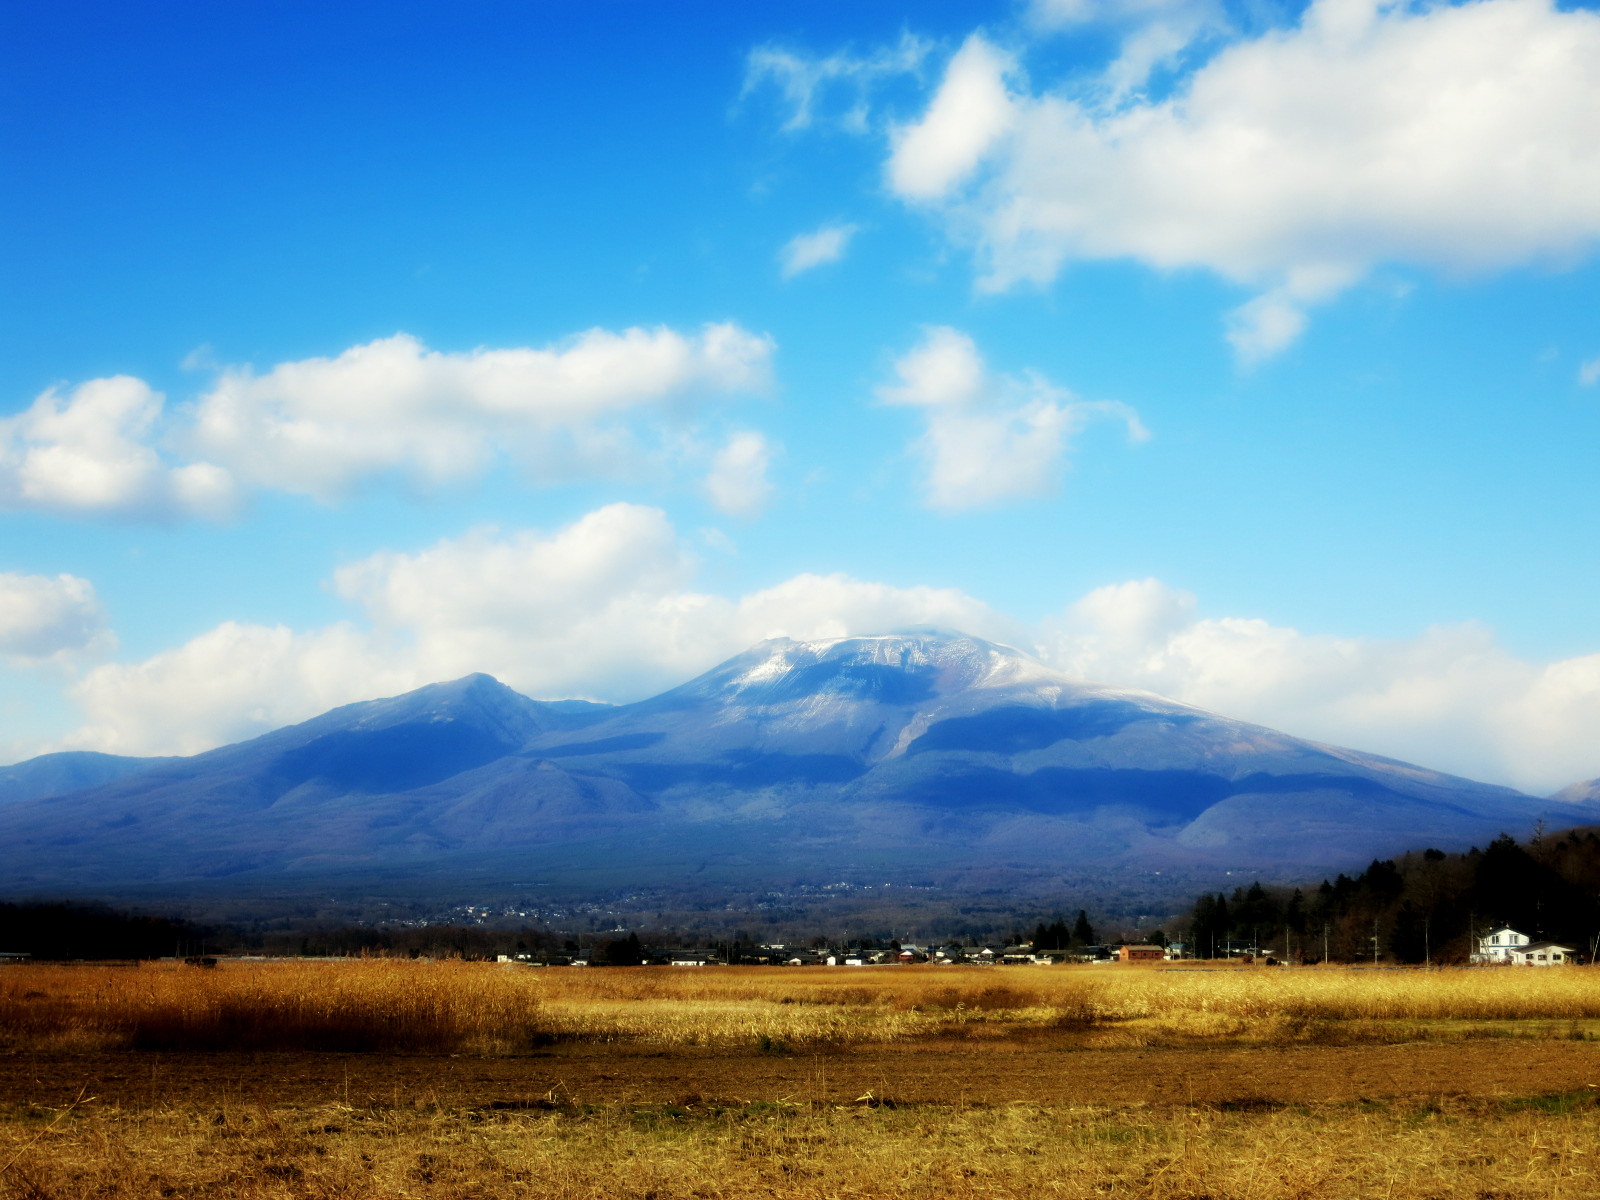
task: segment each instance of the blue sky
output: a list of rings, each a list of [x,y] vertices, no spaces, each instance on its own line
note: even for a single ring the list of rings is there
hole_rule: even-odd
[[[0,16],[0,256],[0,757],[78,746],[129,753],[193,752],[354,700],[483,669],[534,695],[634,699],[681,680],[766,635],[831,636],[933,621],[1022,645],[1074,674],[1158,692],[1294,732],[1540,791],[1600,773],[1600,488],[1600,17],[1593,6],[1486,0],[1471,4],[1244,6],[1162,0],[1040,0],[991,4],[456,4],[8,5]]]

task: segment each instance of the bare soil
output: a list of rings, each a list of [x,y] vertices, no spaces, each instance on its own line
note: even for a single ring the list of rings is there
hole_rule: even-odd
[[[976,1044],[955,1040],[907,1046],[864,1046],[819,1053],[638,1047],[624,1044],[558,1046],[523,1056],[497,1057],[300,1053],[22,1053],[0,1057],[0,1106],[63,1106],[80,1098],[127,1109],[225,1105],[302,1106],[326,1104],[510,1108],[545,1104],[643,1105],[767,1101],[852,1103],[867,1095],[901,1104],[1175,1106],[1258,1107],[1440,1097],[1524,1096],[1600,1088],[1600,1042],[1508,1039],[1391,1045],[1082,1049],[1066,1038]]]

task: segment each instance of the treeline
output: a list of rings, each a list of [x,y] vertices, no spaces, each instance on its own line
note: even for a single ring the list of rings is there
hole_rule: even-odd
[[[1477,938],[1496,927],[1509,926],[1537,940],[1557,941],[1590,955],[1600,932],[1600,836],[1592,829],[1577,829],[1553,837],[1538,833],[1525,845],[1504,834],[1485,847],[1451,855],[1432,848],[1373,863],[1353,878],[1342,874],[1314,889],[1267,888],[1257,883],[1225,893],[1203,894],[1193,906],[1182,938],[1197,957],[1220,957],[1254,950],[1304,961],[1464,962],[1477,948]]]
[[[1079,951],[1096,943],[1095,931],[1089,921],[1085,910],[1080,909],[1073,924],[1069,927],[1065,920],[1060,918],[1047,925],[1042,922],[1035,927],[1030,941],[1035,951]]]
[[[558,951],[565,944],[549,931],[534,928],[496,930],[475,926],[441,925],[394,928],[346,926],[244,931],[235,927],[197,924],[181,918],[117,910],[102,904],[62,902],[0,903],[0,953],[22,953],[37,961],[180,958],[247,953],[277,956],[340,957],[373,954],[401,957],[494,958],[497,954]]]
[[[176,918],[118,911],[102,904],[60,903],[0,903],[0,952],[26,954],[38,960],[106,959],[151,959],[160,957],[202,955],[215,949],[215,932]]]
[[[190,958],[245,954],[285,957],[335,958],[368,955],[401,958],[457,958],[488,961],[502,955],[561,960],[589,949],[596,964],[626,965],[645,961],[638,933],[606,938],[553,931],[533,926],[499,929],[476,925],[442,924],[375,927],[360,925],[306,925],[268,930],[197,924],[179,918],[120,911],[101,904],[54,902],[50,903],[0,903],[0,953],[21,953],[36,961]],[[747,932],[728,940],[703,941],[674,932],[650,934],[651,944],[666,946],[710,946],[727,962],[748,961],[755,944]]]
[[[585,953],[592,965],[634,965],[669,947],[711,951],[720,962],[733,964],[775,961],[762,938],[742,929],[730,937],[705,937],[678,928],[600,935],[535,927],[501,928],[462,924],[373,925],[297,923],[270,929],[198,924],[180,918],[119,911],[100,904],[64,903],[0,903],[0,952],[24,953],[36,961],[190,958],[251,954],[279,957],[341,958],[368,955],[397,958],[454,958],[490,960],[502,955],[561,962]],[[1020,928],[1001,938],[967,939],[976,943],[1032,943],[1037,949],[1075,951],[1094,943],[1096,934],[1082,909],[1074,922],[1039,923],[1031,938]],[[790,943],[792,950],[861,952],[900,951],[903,942],[888,934],[829,937],[815,935]]]

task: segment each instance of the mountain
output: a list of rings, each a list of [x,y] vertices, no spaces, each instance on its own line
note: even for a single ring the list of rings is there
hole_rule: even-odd
[[[83,751],[46,754],[12,766],[0,768],[0,804],[51,796],[74,791],[119,779],[168,760],[157,758],[139,758]]]
[[[1551,800],[1566,804],[1579,803],[1600,803],[1600,778],[1573,783],[1554,794]]]
[[[1542,800],[1366,754],[1313,743],[1147,694],[1075,681],[1017,651],[957,633],[919,631],[873,637],[765,642],[675,689],[639,703],[612,707],[531,701],[483,674],[341,709],[270,734],[72,793],[0,806],[0,873],[12,891],[166,889],[410,889],[784,886],[826,880],[932,883],[953,890],[1046,889],[1086,878],[1240,870],[1271,878],[1364,865],[1371,857],[1429,844],[1452,849],[1546,821],[1568,825],[1600,818],[1600,802]]]
[[[370,859],[392,840],[385,830],[407,837],[401,797],[499,760],[547,729],[579,726],[606,706],[546,705],[527,698],[479,673],[396,697],[344,706],[307,722],[192,757],[166,760],[113,782],[44,801],[20,802],[1,808],[0,839],[37,863],[16,865],[10,873],[17,883],[57,884],[67,878],[93,887],[146,878],[214,878],[249,870],[293,870],[297,862],[331,851],[334,859],[345,857],[338,847],[363,846],[355,853]],[[12,867],[5,850],[0,850],[0,866]],[[371,803],[374,797],[393,798],[386,806]]]

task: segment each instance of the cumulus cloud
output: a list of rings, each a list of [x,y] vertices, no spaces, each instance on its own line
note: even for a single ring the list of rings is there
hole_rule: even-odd
[[[760,432],[740,431],[732,435],[714,457],[705,485],[706,491],[712,502],[722,512],[736,516],[753,516],[761,511],[773,490],[768,475],[772,451],[766,438]]]
[[[1057,91],[1028,88],[1008,55],[976,34],[951,59],[922,119],[894,137],[887,168],[890,186],[906,201],[926,208],[976,252],[985,289],[1047,282],[1073,260],[1130,259],[1158,269],[1202,268],[1261,294],[1232,316],[1233,342],[1247,360],[1278,352],[1299,334],[1307,307],[1326,300],[1386,262],[1453,273],[1491,271],[1529,263],[1562,265],[1591,252],[1600,233],[1600,13],[1556,8],[1545,0],[1481,0],[1464,4],[1383,5],[1374,0],[1314,0],[1298,25],[1231,42],[1182,75],[1160,100],[1130,93],[1133,67]]]
[[[281,490],[330,502],[372,479],[399,476],[428,487],[473,478],[504,456],[537,485],[596,478],[633,478],[704,468],[701,425],[710,421],[709,403],[761,392],[769,388],[773,340],[725,322],[687,333],[667,328],[592,329],[550,346],[438,352],[403,334],[349,348],[338,355],[285,362],[259,373],[248,367],[217,368],[217,380],[180,417],[164,417],[162,396],[141,380],[124,376],[91,380],[65,395],[51,388],[15,417],[0,419],[0,507],[144,519],[228,515],[246,488]]]
[[[740,597],[733,610],[734,640],[743,647],[768,638],[785,636],[803,639],[836,638],[863,632],[878,632],[923,625],[964,631],[1010,644],[1025,644],[1026,628],[957,589],[922,586],[902,587],[860,580],[841,574],[821,575],[806,573],[769,588]]]
[[[1200,617],[1195,597],[1152,578],[1097,588],[1050,622],[1040,632],[1041,651],[1055,664],[1080,677],[1147,689],[1212,710],[1325,742],[1344,745],[1544,794],[1576,779],[1600,775],[1600,752],[1593,735],[1600,723],[1600,654],[1541,665],[1521,660],[1497,644],[1490,630],[1472,624],[1428,629],[1409,638],[1367,639],[1308,633],[1249,617]]]
[[[22,666],[51,660],[60,661],[83,654],[104,652],[115,645],[107,626],[105,613],[89,581],[66,573],[54,577],[16,573],[0,573],[0,656]]]
[[[695,563],[661,510],[616,503],[593,512],[556,533],[483,531],[414,552],[379,554],[340,570],[334,580],[339,595],[360,605],[377,630],[406,640],[407,654],[424,677],[445,678],[484,669],[544,694],[590,693],[608,695],[626,679],[634,662],[657,679],[651,662],[680,663],[685,639],[682,622],[695,629],[697,615],[711,599],[686,591]]]
[[[838,261],[844,256],[850,242],[858,230],[855,224],[836,224],[823,226],[812,232],[795,236],[785,245],[779,254],[780,272],[783,279],[788,279],[819,266]]]
[[[1593,386],[1600,382],[1600,356],[1582,363],[1579,368],[1578,377],[1580,383],[1584,386]]]
[[[972,173],[990,149],[1014,124],[1018,113],[1006,87],[1004,76],[1015,68],[1012,60],[981,37],[970,38],[949,62],[943,80],[921,120],[895,129],[888,173],[891,187],[902,196],[916,200],[936,200]]]
[[[1018,379],[989,373],[971,337],[943,326],[926,329],[923,341],[894,364],[898,382],[877,390],[884,403],[922,408],[926,427],[913,449],[925,465],[924,492],[928,506],[945,512],[977,508],[1047,493],[1058,485],[1072,436],[1098,416],[1124,421],[1133,442],[1149,437],[1133,410],[1116,402],[1081,402],[1036,374]]]
[[[193,443],[247,482],[331,500],[364,478],[396,470],[431,485],[480,473],[501,446],[542,479],[627,473],[638,461],[630,419],[645,411],[659,418],[699,397],[754,391],[766,387],[773,342],[731,324],[717,324],[688,335],[669,329],[590,330],[555,346],[440,353],[403,334],[348,349],[338,356],[283,363],[260,375],[247,369],[228,369],[199,403],[191,436]]]
[[[953,588],[897,587],[835,575],[802,575],[736,598],[695,590],[697,560],[662,512],[653,508],[614,503],[556,531],[479,531],[413,552],[379,554],[341,569],[333,579],[336,593],[359,610],[359,618],[311,631],[230,622],[139,663],[103,665],[88,673],[73,693],[87,719],[67,745],[129,753],[188,753],[255,735],[343,704],[484,670],[530,695],[629,701],[678,684],[765,637],[822,637],[921,624],[945,625],[1015,641],[1020,627]]]
[[[113,515],[156,518],[186,516],[221,517],[232,509],[234,484],[228,472],[204,460],[173,466],[153,445],[163,413],[163,397],[142,381],[125,375],[87,381],[64,396],[54,387],[39,395],[27,410],[0,421],[0,507],[77,516]]]
[[[788,110],[783,128],[792,132],[820,124],[832,124],[854,133],[866,132],[870,126],[874,94],[886,81],[917,73],[932,49],[931,43],[907,32],[894,44],[862,55],[846,49],[821,57],[773,44],[754,49],[747,57],[742,98],[771,87],[777,91]]]
[[[394,661],[374,635],[345,623],[306,633],[285,627],[226,622],[180,646],[133,664],[105,664],[90,671],[71,691],[86,720],[56,748],[85,749],[132,755],[192,754],[305,719],[340,704],[408,690],[422,683],[412,664]]]

